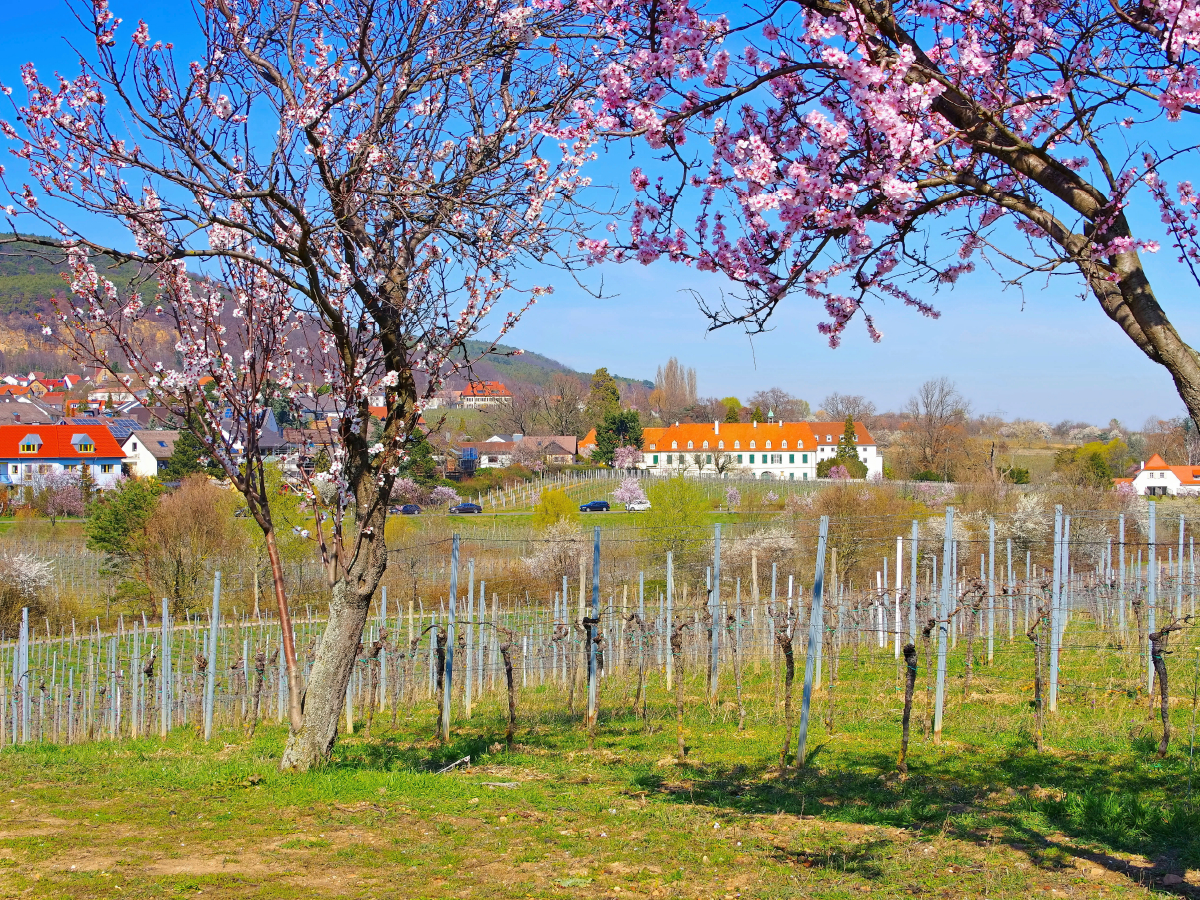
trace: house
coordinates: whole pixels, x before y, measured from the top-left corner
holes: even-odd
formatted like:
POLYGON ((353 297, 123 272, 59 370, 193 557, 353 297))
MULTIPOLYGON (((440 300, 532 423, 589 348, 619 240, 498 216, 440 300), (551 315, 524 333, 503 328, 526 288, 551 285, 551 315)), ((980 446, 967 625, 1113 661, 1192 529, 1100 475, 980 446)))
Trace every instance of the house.
MULTIPOLYGON (((834 455, 843 430, 843 423, 796 423, 778 422, 718 423, 675 423, 668 427, 644 428, 642 460, 637 467, 658 475, 684 474, 713 477, 743 476, 766 480, 813 480, 817 478, 817 463, 834 455)), ((883 462, 873 439, 861 423, 854 423, 859 456, 867 466, 867 477, 881 477, 883 462)))
POLYGON ((435 392, 427 401, 425 408, 430 410, 442 408, 458 408, 461 404, 461 397, 463 392, 452 390, 441 390, 435 392))
POLYGON ((518 441, 489 440, 482 442, 466 442, 459 444, 460 454, 473 449, 477 455, 476 468, 506 468, 512 464, 518 441))
POLYGON ((124 466, 127 473, 139 477, 156 476, 166 465, 173 453, 175 444, 181 433, 177 430, 138 430, 131 433, 121 446, 125 456, 124 466))
POLYGON ((597 433, 595 428, 592 428, 584 437, 578 441, 576 454, 585 458, 589 458, 597 445, 597 433))
POLYGON ((465 442, 458 445, 462 458, 475 460, 475 468, 503 468, 518 462, 528 464, 539 459, 549 465, 569 465, 574 463, 578 440, 573 436, 528 436, 517 433, 510 435, 496 434, 481 442, 465 442))
MULTIPOLYGON (((1141 468, 1131 480, 1134 489, 1139 495, 1152 496, 1193 496, 1200 495, 1200 466, 1168 466, 1159 454, 1154 454, 1141 468)), ((1128 479, 1119 479, 1115 481, 1131 481, 1128 479)))
POLYGON ((469 383, 461 393, 459 399, 459 405, 464 408, 484 408, 496 406, 502 404, 512 404, 512 393, 504 384, 494 381, 478 381, 469 383))
POLYGON ((97 487, 104 489, 112 487, 121 476, 125 453, 106 427, 94 421, 89 425, 30 425, 24 424, 0 425, 0 483, 19 486, 36 485, 41 478, 62 473, 82 474, 85 468, 97 487))
POLYGON ((115 375, 105 369, 98 369, 94 378, 92 387, 87 394, 88 403, 98 406, 135 401, 146 395, 147 389, 141 379, 135 375, 129 374, 115 375))
POLYGON ((0 395, 0 424, 57 424, 62 418, 46 408, 24 396, 0 395))

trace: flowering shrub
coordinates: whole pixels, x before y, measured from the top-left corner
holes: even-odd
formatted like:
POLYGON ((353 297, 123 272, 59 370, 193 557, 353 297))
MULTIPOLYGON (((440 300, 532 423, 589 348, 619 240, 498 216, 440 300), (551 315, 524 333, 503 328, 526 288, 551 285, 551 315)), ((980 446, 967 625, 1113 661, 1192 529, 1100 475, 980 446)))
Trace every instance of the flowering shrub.
POLYGON ((391 499, 403 503, 422 503, 426 497, 426 490, 413 479, 405 477, 395 480, 391 493, 391 499))
MULTIPOLYGON (((646 495, 639 480, 631 477, 623 480, 618 488, 612 492, 613 499, 617 502, 623 504, 646 502, 646 495)), ((618 453, 622 450, 627 448, 619 448, 618 453)))
POLYGON ((622 446, 615 449, 613 462, 614 468, 621 469, 631 469, 635 467, 637 463, 641 461, 642 455, 641 451, 637 448, 632 446, 622 446))
POLYGON ((843 465, 836 465, 831 468, 829 472, 829 478, 836 480, 849 480, 851 477, 849 470, 843 465))
POLYGON ((456 505, 461 499, 458 493, 452 488, 445 486, 438 486, 431 491, 428 498, 428 503, 433 506, 456 505))
POLYGON ((741 497, 740 492, 736 487, 730 486, 726 491, 725 500, 725 504, 728 509, 734 509, 741 505, 741 497))
POLYGON ((31 619, 45 614, 45 607, 41 593, 51 585, 53 578, 53 564, 26 553, 14 554, 0 553, 0 626, 11 632, 20 624, 22 607, 29 607, 31 619))

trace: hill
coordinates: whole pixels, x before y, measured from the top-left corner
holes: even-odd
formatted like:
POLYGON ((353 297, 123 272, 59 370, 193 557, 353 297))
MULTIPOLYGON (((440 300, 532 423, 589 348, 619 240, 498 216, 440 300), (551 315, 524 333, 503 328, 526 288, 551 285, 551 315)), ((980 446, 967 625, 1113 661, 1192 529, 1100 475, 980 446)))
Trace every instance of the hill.
MULTIPOLYGON (((6 368, 36 368, 57 374, 79 368, 64 356, 60 361, 58 347, 41 341, 41 328, 36 316, 53 313, 51 298, 65 299, 69 289, 61 276, 68 271, 65 255, 23 240, 0 245, 0 365, 6 368)), ((528 351, 515 356, 516 347, 501 345, 473 368, 475 377, 512 384, 545 385, 555 373, 566 373, 588 382, 592 373, 579 372, 547 356, 528 351)), ((104 274, 123 291, 136 276, 136 267, 126 264, 105 269, 104 274)), ((654 382, 613 375, 619 384, 652 387, 654 382)), ((473 357, 485 352, 488 345, 481 341, 467 341, 467 351, 473 357)))

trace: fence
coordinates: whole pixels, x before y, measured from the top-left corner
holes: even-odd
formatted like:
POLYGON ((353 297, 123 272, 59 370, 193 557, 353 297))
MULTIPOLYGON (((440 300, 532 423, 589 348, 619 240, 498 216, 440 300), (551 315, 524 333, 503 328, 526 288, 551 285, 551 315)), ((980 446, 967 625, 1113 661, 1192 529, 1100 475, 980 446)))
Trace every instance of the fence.
MULTIPOLYGON (((346 694, 345 731, 429 702, 440 702, 440 732, 506 693, 510 671, 517 691, 548 686, 572 709, 578 689, 585 723, 595 725, 604 683, 635 682, 644 707, 648 683, 670 693, 678 677, 703 678, 707 703, 740 692, 747 665, 781 679, 785 660, 803 661, 798 756, 803 760, 812 700, 820 691, 832 698, 844 654, 894 661, 899 680, 904 644, 924 645, 934 689, 932 724, 935 741, 943 730, 949 662, 980 678, 1000 658, 1045 652, 1044 709, 1053 714, 1064 692, 1080 688, 1071 673, 1086 663, 1093 688, 1098 671, 1112 690, 1152 693, 1163 653, 1162 627, 1196 614, 1195 546, 1182 517, 1163 523, 1153 501, 1135 515, 1056 512, 1046 538, 1029 532, 1017 517, 977 521, 967 530, 951 506, 937 523, 915 521, 901 532, 893 519, 816 520, 800 546, 771 547, 757 531, 719 526, 698 545, 689 536, 632 577, 604 570, 604 557, 616 545, 648 541, 637 529, 593 532, 590 548, 564 541, 570 566, 543 597, 491 595, 472 554, 485 549, 511 555, 513 545, 486 536, 435 542, 425 548, 427 566, 440 553, 445 565, 446 595, 399 600, 382 589, 370 616, 346 694), (889 549, 877 559, 850 563, 852 538, 889 549)), ((97 622, 54 633, 24 613, 18 638, 0 643, 0 746, 35 741, 62 743, 136 738, 190 725, 210 738, 214 730, 287 719, 287 683, 278 624, 267 617, 223 614, 218 572, 207 616, 173 616, 165 600, 156 621, 144 615, 104 633, 97 622)), ((308 676, 324 623, 310 606, 294 615, 302 678, 308 676)), ((1005 669, 1018 692, 1026 692, 1027 670, 1005 669)), ((778 683, 770 709, 777 715, 780 700, 778 683)))

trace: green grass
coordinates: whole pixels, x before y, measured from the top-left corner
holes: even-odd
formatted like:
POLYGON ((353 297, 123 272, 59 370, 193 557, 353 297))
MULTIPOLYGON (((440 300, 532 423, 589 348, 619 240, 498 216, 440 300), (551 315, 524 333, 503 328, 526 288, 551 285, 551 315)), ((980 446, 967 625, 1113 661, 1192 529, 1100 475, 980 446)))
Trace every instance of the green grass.
POLYGON ((979 675, 967 698, 952 666, 945 736, 940 746, 922 737, 922 674, 906 781, 894 776, 900 701, 891 654, 843 659, 834 733, 820 725, 827 699, 818 694, 807 769, 781 778, 776 769, 783 728, 770 677, 747 666, 747 729, 739 733, 730 676, 715 709, 705 705, 703 679, 687 682, 689 764, 675 765, 672 703, 655 673, 648 730, 632 712, 632 683, 613 677, 602 684, 600 726, 591 747, 557 685, 532 686, 520 692, 518 740, 511 753, 502 747, 502 709, 492 697, 456 725, 446 746, 432 740, 434 707, 424 700, 402 714, 394 731, 378 718, 370 741, 360 732, 340 740, 327 767, 296 777, 277 771, 285 734, 273 725, 250 737, 230 730, 206 744, 184 727, 167 738, 74 746, 26 745, 0 753, 0 896, 50 897, 572 897, 1100 897, 1140 896, 1162 876, 1200 869, 1200 808, 1187 792, 1191 665, 1178 664, 1176 690, 1190 695, 1175 710, 1175 740, 1165 761, 1154 756, 1158 726, 1146 718, 1145 700, 1125 696, 1126 669, 1110 654, 1083 672, 1069 666, 1061 710, 1049 719, 1046 753, 1036 753, 1028 736, 1032 721, 1024 689, 1024 648, 1016 647, 979 675), (473 767, 438 775, 436 770, 468 754, 473 767))

